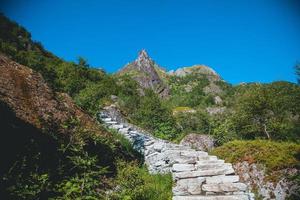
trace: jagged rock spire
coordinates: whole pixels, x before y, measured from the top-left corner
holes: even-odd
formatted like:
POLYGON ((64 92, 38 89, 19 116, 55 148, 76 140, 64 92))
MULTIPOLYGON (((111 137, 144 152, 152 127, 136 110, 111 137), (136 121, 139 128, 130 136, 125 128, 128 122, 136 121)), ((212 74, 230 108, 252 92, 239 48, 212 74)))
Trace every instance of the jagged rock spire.
POLYGON ((134 62, 139 69, 140 70, 144 69, 148 69, 152 67, 153 63, 153 61, 149 56, 145 49, 141 49, 143 50, 139 51, 138 56, 136 60, 134 62))

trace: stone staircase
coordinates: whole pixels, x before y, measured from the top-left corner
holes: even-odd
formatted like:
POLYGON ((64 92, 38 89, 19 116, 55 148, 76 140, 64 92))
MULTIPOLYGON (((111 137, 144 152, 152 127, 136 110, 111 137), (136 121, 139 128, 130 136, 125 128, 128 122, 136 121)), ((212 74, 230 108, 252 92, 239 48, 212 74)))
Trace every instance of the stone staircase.
POLYGON ((248 189, 244 183, 239 182, 239 176, 235 175, 234 170, 231 164, 219 159, 215 156, 208 155, 208 152, 197 151, 187 146, 180 145, 156 138, 131 124, 126 123, 125 120, 118 117, 111 116, 110 112, 104 110, 99 115, 99 117, 104 124, 109 128, 114 129, 131 141, 135 149, 144 155, 145 162, 150 173, 171 173, 174 181, 173 188, 173 200, 254 200, 254 195, 248 189))

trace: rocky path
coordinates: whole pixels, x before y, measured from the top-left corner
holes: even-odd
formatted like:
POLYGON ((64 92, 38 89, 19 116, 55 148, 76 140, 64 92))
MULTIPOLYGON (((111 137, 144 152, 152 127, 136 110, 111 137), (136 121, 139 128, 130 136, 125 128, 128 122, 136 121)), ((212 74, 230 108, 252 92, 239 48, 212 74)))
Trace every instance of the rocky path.
POLYGON ((253 194, 249 192, 247 186, 243 183, 239 182, 239 176, 235 175, 234 170, 231 164, 219 159, 215 156, 208 155, 208 152, 197 151, 189 147, 176 144, 156 138, 146 133, 134 126, 125 122, 118 117, 111 116, 111 113, 103 111, 99 116, 103 123, 108 127, 114 129, 131 141, 135 149, 141 152, 144 156, 145 162, 150 173, 167 173, 171 172, 174 181, 173 190, 173 200, 250 200, 254 199, 253 194))

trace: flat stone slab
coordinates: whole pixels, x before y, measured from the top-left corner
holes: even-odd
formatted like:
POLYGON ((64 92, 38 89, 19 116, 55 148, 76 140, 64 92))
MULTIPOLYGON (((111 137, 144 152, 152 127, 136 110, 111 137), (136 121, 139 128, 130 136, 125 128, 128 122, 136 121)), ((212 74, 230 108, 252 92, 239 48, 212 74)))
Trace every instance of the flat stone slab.
POLYGON ((172 168, 172 171, 175 172, 191 171, 195 170, 195 165, 193 164, 174 164, 172 168))
POLYGON ((249 200, 249 199, 248 195, 231 195, 215 196, 200 196, 196 195, 194 196, 174 196, 172 200, 249 200))
POLYGON ((182 172, 174 173, 175 179, 191 178, 195 177, 212 176, 226 174, 230 174, 234 173, 234 170, 229 168, 220 168, 222 169, 205 170, 201 170, 186 172, 182 172))
POLYGON ((243 183, 222 183, 218 184, 204 184, 202 185, 202 189, 203 191, 214 192, 231 192, 246 191, 247 187, 248 186, 243 183))
POLYGON ((108 122, 104 122, 109 125, 115 124, 119 124, 115 121, 106 121, 108 122))
POLYGON ((105 122, 112 121, 112 118, 102 118, 102 121, 105 122))
POLYGON ((230 182, 232 183, 240 181, 239 180, 239 176, 233 175, 228 176, 222 175, 218 175, 220 176, 216 176, 208 177, 206 179, 206 183, 209 184, 227 183, 230 182))

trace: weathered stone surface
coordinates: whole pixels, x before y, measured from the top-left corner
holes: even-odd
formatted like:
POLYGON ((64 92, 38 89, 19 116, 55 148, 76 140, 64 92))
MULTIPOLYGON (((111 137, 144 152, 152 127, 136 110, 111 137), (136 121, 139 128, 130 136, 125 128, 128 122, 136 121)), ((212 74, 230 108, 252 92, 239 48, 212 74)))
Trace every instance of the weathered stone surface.
POLYGON ((242 191, 246 191, 247 187, 244 183, 221 183, 219 184, 204 184, 202 185, 202 189, 203 191, 216 192, 233 192, 242 191))
POLYGON ((101 119, 105 122, 112 121, 112 118, 103 118, 101 119))
POLYGON ((118 130, 124 127, 122 124, 114 124, 116 125, 112 125, 111 128, 118 130))
POLYGON ((174 164, 172 170, 174 172, 190 171, 194 170, 195 169, 195 165, 193 164, 174 164))
POLYGON ((204 196, 197 195, 193 196, 175 196, 174 195, 173 200, 249 200, 249 196, 247 195, 231 195, 211 196, 204 196))
POLYGON ((173 189, 173 194, 176 195, 194 195, 201 194, 202 190, 201 187, 202 183, 206 180, 204 179, 206 178, 200 177, 196 178, 184 179, 179 180, 176 182, 176 186, 173 189))
POLYGON ((234 175, 228 176, 222 175, 218 175, 220 176, 215 176, 207 177, 206 179, 206 183, 208 184, 212 184, 225 183, 230 182, 234 183, 239 181, 239 176, 234 175))
POLYGON ((186 178, 190 178, 204 176, 212 176, 226 174, 230 174, 234 173, 234 169, 222 168, 221 169, 205 170, 200 170, 188 172, 182 172, 174 173, 175 178, 179 179, 186 178))
POLYGON ((189 157, 193 157, 206 156, 208 155, 207 152, 200 151, 188 150, 184 150, 180 152, 181 157, 182 156, 189 157))
POLYGON ((204 151, 208 151, 212 149, 213 149, 214 145, 214 140, 210 135, 196 134, 189 134, 183 138, 180 143, 182 145, 190 146, 190 147, 195 149, 198 150, 204 151))
MULTIPOLYGON (((131 77, 138 82, 142 89, 151 89, 161 97, 163 98, 168 97, 170 92, 168 87, 160 77, 158 73, 158 70, 165 71, 161 68, 150 58, 145 50, 141 50, 139 53, 138 57, 135 61, 128 64, 120 70, 117 74, 124 75, 122 74, 132 75, 130 74, 135 74, 135 75, 131 77)), ((140 92, 143 93, 143 91, 140 92)))

